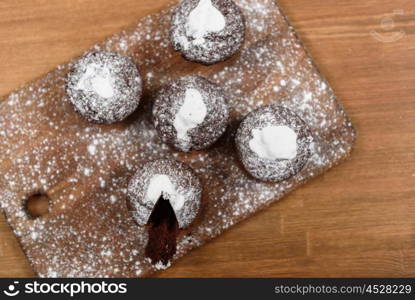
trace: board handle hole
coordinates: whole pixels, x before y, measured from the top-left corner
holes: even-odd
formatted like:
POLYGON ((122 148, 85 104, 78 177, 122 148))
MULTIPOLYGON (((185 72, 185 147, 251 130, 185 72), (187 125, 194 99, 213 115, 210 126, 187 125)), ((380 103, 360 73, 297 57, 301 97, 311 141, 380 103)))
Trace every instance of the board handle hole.
POLYGON ((51 202, 49 196, 43 193, 35 193, 27 198, 25 202, 25 209, 28 215, 31 219, 36 219, 44 216, 48 214, 50 210, 50 204, 51 202))

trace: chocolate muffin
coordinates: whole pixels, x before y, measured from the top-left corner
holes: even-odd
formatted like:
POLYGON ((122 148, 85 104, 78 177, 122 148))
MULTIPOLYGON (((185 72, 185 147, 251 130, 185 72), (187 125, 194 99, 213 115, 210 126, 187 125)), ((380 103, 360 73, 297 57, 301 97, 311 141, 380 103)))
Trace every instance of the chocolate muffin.
POLYGON ((176 251, 176 240, 180 229, 185 229, 193 222, 197 215, 201 204, 202 194, 202 186, 199 180, 191 168, 182 163, 172 160, 166 159, 162 159, 145 164, 132 178, 128 187, 128 196, 134 219, 138 225, 143 226, 147 225, 148 229, 149 237, 146 249, 146 256, 151 260, 153 264, 161 263, 167 265, 176 251))
POLYGON ((268 105, 255 110, 246 117, 241 124, 237 132, 236 139, 237 150, 242 163, 247 171, 254 177, 262 181, 273 182, 277 182, 290 178, 299 172, 304 166, 308 160, 311 154, 310 145, 313 139, 310 130, 304 121, 297 115, 289 109, 276 105, 268 105))
POLYGON ((89 52, 75 63, 67 78, 67 94, 70 101, 78 112, 88 121, 96 123, 109 124, 122 121, 135 111, 139 104, 142 91, 142 79, 137 68, 131 59, 123 55, 111 52, 89 52))
POLYGON ((201 150, 210 146, 225 132, 229 119, 229 112, 223 89, 217 85, 202 77, 198 76, 189 76, 178 79, 164 87, 157 93, 153 107, 153 121, 156 128, 161 139, 181 151, 187 152, 191 150, 201 150))
POLYGON ((207 65, 213 64, 227 59, 235 54, 241 47, 245 38, 245 22, 243 14, 237 5, 231 0, 182 0, 175 9, 172 18, 171 39, 174 49, 181 52, 184 57, 189 60, 207 65))

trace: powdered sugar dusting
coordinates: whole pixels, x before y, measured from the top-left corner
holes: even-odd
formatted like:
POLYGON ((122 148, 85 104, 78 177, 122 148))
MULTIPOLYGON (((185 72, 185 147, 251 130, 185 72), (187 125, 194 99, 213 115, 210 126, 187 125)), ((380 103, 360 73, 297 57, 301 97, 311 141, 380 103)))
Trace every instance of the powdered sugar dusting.
MULTIPOLYGON (((110 126, 94 125, 80 119, 65 97, 65 78, 69 70, 69 65, 60 66, 44 77, 3 98, 0 105, 0 173, 0 204, 36 273, 45 277, 126 277, 145 276, 158 269, 144 258, 143 250, 148 238, 144 229, 136 225, 127 207, 126 190, 129 179, 137 169, 150 160, 169 157, 177 158, 193 168, 203 183, 203 212, 188 233, 180 236, 176 259, 220 234, 225 230, 260 209, 281 198, 288 192, 307 180, 323 172, 345 158, 351 150, 355 134, 350 121, 328 85, 317 71, 273 0, 237 0, 245 16, 247 27, 246 42, 240 56, 222 65, 214 66, 210 69, 197 69, 200 74, 223 86, 227 94, 232 122, 227 132, 211 150, 188 154, 176 153, 159 140, 150 119, 150 105, 143 105, 130 121, 110 126), (314 141, 310 147, 311 157, 303 170, 291 179, 273 185, 265 184, 248 177, 237 159, 233 145, 235 131, 240 120, 254 109, 263 105, 276 102, 296 112, 312 129, 314 141), (22 206, 22 199, 36 192, 45 192, 51 199, 51 211, 48 217, 30 220, 22 206)), ((171 8, 147 17, 134 27, 115 35, 104 43, 94 46, 92 50, 107 50, 129 55, 140 69, 145 82, 146 94, 151 94, 169 80, 194 72, 194 65, 183 60, 170 48, 169 27, 171 8)))
POLYGON ((201 0, 197 6, 194 10, 190 12, 186 25, 186 30, 187 34, 195 39, 197 44, 204 44, 204 38, 208 33, 213 32, 218 32, 224 29, 226 24, 226 20, 222 13, 213 5, 211 0, 201 0))
POLYGON ((101 97, 106 98, 110 98, 114 96, 114 78, 110 74, 110 69, 106 66, 102 67, 96 64, 92 63, 92 64, 87 65, 85 73, 81 77, 76 87, 76 89, 82 90, 86 92, 92 92, 97 94, 101 97))

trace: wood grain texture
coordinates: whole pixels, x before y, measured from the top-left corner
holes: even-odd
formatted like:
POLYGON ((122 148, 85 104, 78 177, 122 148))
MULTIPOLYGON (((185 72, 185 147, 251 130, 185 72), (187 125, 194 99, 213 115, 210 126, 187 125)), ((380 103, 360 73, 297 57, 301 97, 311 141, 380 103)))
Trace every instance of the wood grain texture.
MULTIPOLYGON (((366 1, 280 0, 280 3, 314 58, 323 74, 327 76, 334 89, 351 116, 359 133, 356 148, 350 161, 320 177, 271 207, 226 233, 219 238, 180 260, 171 269, 159 274, 163 277, 194 276, 200 277, 249 276, 415 276, 415 138, 415 75, 413 71, 415 64, 415 4, 411 1, 370 0, 366 1), (392 35, 380 26, 382 19, 388 16, 395 20, 394 32, 401 30, 406 34, 397 41, 389 43, 378 41, 369 32, 376 29, 384 38, 392 35), (393 14, 393 10, 402 10, 403 15, 393 14)), ((15 1, 5 0, 0 3, 0 94, 6 94, 20 85, 43 74, 81 52, 95 42, 134 22, 140 17, 165 5, 165 0, 144 1, 122 0, 116 2, 105 0, 30 0, 15 1)), ((12 233, 1 217, 0 226, 0 276, 29 276, 33 275, 12 233)))

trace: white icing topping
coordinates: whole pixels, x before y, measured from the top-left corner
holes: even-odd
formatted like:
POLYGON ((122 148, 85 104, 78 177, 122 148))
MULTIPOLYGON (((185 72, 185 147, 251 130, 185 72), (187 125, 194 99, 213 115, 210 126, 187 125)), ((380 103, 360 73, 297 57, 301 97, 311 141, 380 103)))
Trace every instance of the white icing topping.
POLYGON ((194 38, 196 43, 202 44, 204 42, 204 38, 208 33, 215 32, 219 32, 224 29, 226 24, 226 20, 223 14, 213 5, 211 0, 201 0, 197 6, 189 15, 186 25, 186 34, 189 36, 194 38))
POLYGON ((88 92, 93 92, 104 98, 110 98, 114 96, 114 80, 111 75, 108 67, 102 66, 94 63, 90 63, 86 68, 85 72, 80 79, 78 83, 76 89, 88 92))
POLYGON ((159 200, 160 196, 163 196, 165 200, 169 201, 172 207, 175 212, 180 210, 183 206, 185 201, 185 196, 178 192, 175 186, 167 175, 162 175, 158 174, 153 176, 150 181, 147 191, 146 195, 148 200, 155 204, 159 200))
POLYGON ((297 135, 292 129, 287 126, 270 126, 260 129, 254 129, 252 132, 253 138, 250 140, 249 145, 252 151, 254 151, 259 157, 272 160, 279 159, 294 159, 297 155, 297 135))
POLYGON ((173 124, 177 132, 177 139, 184 141, 189 141, 188 131, 196 127, 203 122, 207 114, 207 108, 203 100, 201 93, 197 90, 193 88, 190 88, 186 90, 184 101, 183 104, 178 112, 176 116, 173 124))

